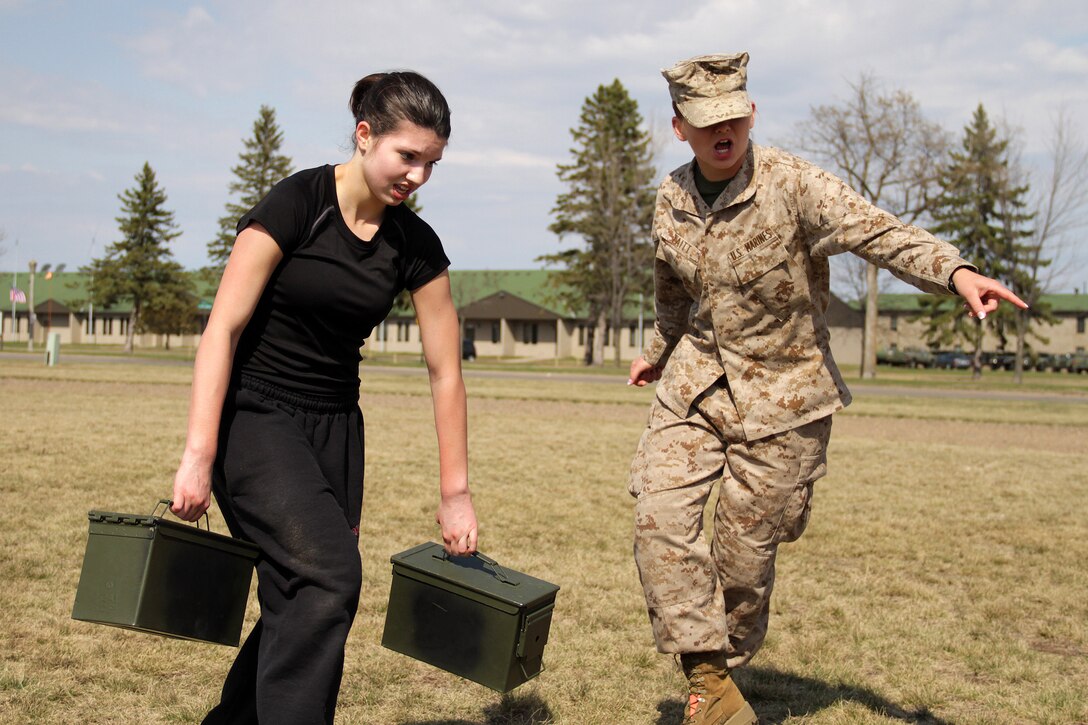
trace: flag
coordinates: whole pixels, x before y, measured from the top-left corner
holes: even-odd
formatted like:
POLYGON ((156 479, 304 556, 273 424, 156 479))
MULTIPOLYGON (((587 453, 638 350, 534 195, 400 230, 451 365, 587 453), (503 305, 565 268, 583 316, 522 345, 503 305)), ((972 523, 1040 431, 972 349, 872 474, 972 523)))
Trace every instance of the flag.
POLYGON ((24 292, 16 287, 11 287, 9 294, 9 301, 19 303, 26 304, 26 296, 24 292))

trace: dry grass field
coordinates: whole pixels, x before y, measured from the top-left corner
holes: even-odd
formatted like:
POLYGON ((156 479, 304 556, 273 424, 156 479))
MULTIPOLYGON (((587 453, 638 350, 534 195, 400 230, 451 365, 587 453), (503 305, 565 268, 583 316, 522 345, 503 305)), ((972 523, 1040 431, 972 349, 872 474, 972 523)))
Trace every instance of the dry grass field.
MULTIPOLYGON (((800 542, 782 547, 769 639, 751 667, 736 676, 764 723, 1088 723, 1088 406, 1082 398, 1044 402, 877 395, 859 390, 856 404, 835 419, 828 476, 817 485, 812 522, 800 542)), ((368 452, 362 550, 365 583, 361 610, 351 637, 337 723, 385 725, 679 725, 683 682, 672 659, 655 653, 630 552, 630 502, 624 476, 653 392, 613 383, 565 380, 562 374, 534 379, 469 377, 472 482, 481 526, 481 550, 501 563, 561 585, 542 675, 504 697, 380 647, 390 577, 390 555, 439 536, 433 517, 437 490, 433 424, 424 377, 363 369, 368 452)), ((168 492, 183 440, 190 369, 184 365, 65 362, 54 368, 0 356, 0 573, 0 723, 196 723, 213 701, 235 650, 72 621, 70 614, 86 541, 88 509, 146 513, 168 492)), ((212 529, 226 531, 213 507, 212 529)))

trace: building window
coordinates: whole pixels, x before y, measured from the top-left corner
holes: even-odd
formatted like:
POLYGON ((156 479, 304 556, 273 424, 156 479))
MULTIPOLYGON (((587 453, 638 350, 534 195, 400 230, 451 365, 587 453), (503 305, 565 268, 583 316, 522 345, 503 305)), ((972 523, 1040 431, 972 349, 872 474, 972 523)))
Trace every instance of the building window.
POLYGON ((522 339, 525 344, 538 344, 539 330, 537 323, 526 323, 522 325, 522 339))
POLYGON ((898 327, 898 315, 893 313, 890 317, 890 331, 897 331, 898 327))
POLYGON ((610 341, 612 330, 610 323, 606 325, 603 346, 607 347, 611 344, 610 341))
POLYGON ((578 336, 577 338, 579 346, 585 346, 586 328, 584 324, 578 324, 578 336))
POLYGON ((629 328, 629 346, 633 347, 637 346, 638 341, 637 338, 637 324, 632 323, 629 328))
POLYGON ((410 340, 410 331, 408 323, 404 322, 397 322, 397 342, 406 342, 410 340))
POLYGON ((501 340, 501 326, 499 322, 493 322, 491 325, 491 343, 499 343, 501 340))
POLYGON ((1085 333, 1086 323, 1087 316, 1082 315, 1077 317, 1077 321, 1076 332, 1080 334, 1085 333))
POLYGON ((464 339, 471 341, 475 341, 476 337, 476 329, 474 324, 466 324, 464 331, 464 339))

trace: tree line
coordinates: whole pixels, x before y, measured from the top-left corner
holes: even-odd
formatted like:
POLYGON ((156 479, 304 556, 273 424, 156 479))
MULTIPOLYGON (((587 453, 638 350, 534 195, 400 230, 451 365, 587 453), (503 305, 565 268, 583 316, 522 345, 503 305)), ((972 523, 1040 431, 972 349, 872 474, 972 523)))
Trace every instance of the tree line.
MULTIPOLYGON (((1054 281, 1060 259, 1084 225, 1088 198, 1088 155, 1067 114, 1057 115, 1048 152, 1049 176, 1035 187, 1020 156, 1017 131, 996 126, 980 103, 956 145, 940 126, 928 120, 912 95, 904 90, 886 91, 876 79, 862 75, 842 103, 812 107, 787 143, 839 175, 870 201, 958 246, 963 256, 987 275, 998 278, 1031 305, 1025 312, 1005 306, 982 322, 969 318, 946 298, 934 297, 925 310, 926 338, 934 346, 960 346, 974 351, 975 375, 981 374, 981 346, 985 329, 1017 353, 1017 380, 1032 340, 1045 340, 1042 326, 1055 322, 1040 298, 1054 281)), ((627 89, 617 79, 586 97, 574 128, 569 162, 557 164, 556 173, 565 190, 556 197, 550 228, 564 248, 536 260, 557 270, 551 277, 554 299, 584 316, 587 331, 586 364, 603 365, 608 334, 618 334, 636 306, 653 299, 651 225, 658 172, 654 163, 655 140, 627 89)), ((193 331, 193 279, 173 259, 169 243, 180 234, 150 164, 145 163, 133 187, 119 194, 121 213, 117 218, 121 238, 83 270, 91 276, 92 301, 107 305, 126 299, 132 306, 126 350, 131 351, 135 333, 179 334, 193 331)), ((208 282, 219 278, 235 239, 235 222, 270 190, 272 185, 292 172, 291 160, 281 152, 283 137, 272 108, 262 106, 236 166, 218 236, 208 243, 209 266, 201 273, 208 282)), ((865 314, 861 376, 875 376, 877 301, 882 282, 876 268, 849 254, 835 257, 835 286, 840 295, 863 302, 865 314)))
MULTIPOLYGON (((146 161, 135 178, 135 185, 119 194, 121 213, 116 219, 121 239, 107 246, 103 255, 81 269, 91 279, 88 292, 91 302, 107 306, 124 301, 131 305, 124 350, 132 353, 134 335, 146 332, 167 335, 195 333, 195 279, 174 260, 170 242, 180 235, 172 212, 166 208, 167 196, 150 164, 146 161)), ((281 152, 283 134, 277 122, 274 109, 262 105, 252 127, 252 136, 243 140, 244 147, 232 172, 235 178, 229 183, 225 215, 219 219, 219 234, 207 244, 210 265, 199 272, 204 281, 218 280, 229 256, 235 237, 235 225, 238 219, 268 193, 275 183, 292 173, 292 160, 281 152)))
MULTIPOLYGON (((1048 153, 1049 175, 1035 189, 1022 159, 1013 150, 1021 139, 1014 130, 997 127, 980 103, 956 146, 941 127, 927 119, 915 97, 903 90, 886 91, 872 76, 862 75, 842 103, 812 107, 787 143, 839 175, 868 200, 912 224, 923 226, 958 247, 962 256, 984 274, 1001 281, 1029 304, 1027 311, 1005 306, 982 322, 971 318, 949 297, 931 296, 924 313, 927 340, 933 347, 963 347, 972 351, 974 376, 982 374, 982 339, 986 329, 997 337, 1001 351, 1015 350, 1015 377, 1019 383, 1031 340, 1046 342, 1043 326, 1057 322, 1041 299, 1062 270, 1056 266, 1088 219, 1088 154, 1065 112, 1055 118, 1048 153)), ((586 363, 603 364, 600 330, 620 330, 621 311, 640 294, 652 299, 652 245, 648 231, 654 200, 653 138, 644 127, 636 105, 618 80, 584 100, 579 125, 572 130, 571 163, 558 165, 557 176, 569 189, 557 198, 551 230, 564 239, 571 234, 576 244, 539 260, 562 268, 554 278, 567 300, 586 310, 586 326, 597 333, 586 363)), ((834 257, 836 291, 865 305, 861 376, 874 377, 876 364, 879 278, 877 267, 849 254, 834 257)))
MULTIPOLYGON (((1015 352, 1015 380, 1020 383, 1031 341, 1047 342, 1044 327, 1057 321, 1040 299, 1060 278, 1068 251, 1088 218, 1088 152, 1063 110, 1052 121, 1052 134, 1043 166, 1049 172, 1035 188, 1022 158, 1014 150, 1023 147, 1023 133, 994 123, 980 103, 956 144, 940 126, 926 120, 917 101, 905 90, 885 91, 875 79, 863 75, 852 87, 847 102, 812 108, 810 118, 797 126, 798 146, 844 177, 861 195, 909 222, 923 226, 958 247, 962 256, 986 275, 998 279, 1029 304, 1027 311, 1004 306, 984 321, 972 320, 954 301, 933 295, 922 312, 926 339, 932 347, 958 347, 971 351, 973 376, 981 376, 984 332, 995 335, 1001 352, 1015 352)), ((854 293, 854 299, 864 299, 865 315, 861 377, 875 376, 878 276, 876 267, 845 254, 838 268, 840 286, 854 293)))

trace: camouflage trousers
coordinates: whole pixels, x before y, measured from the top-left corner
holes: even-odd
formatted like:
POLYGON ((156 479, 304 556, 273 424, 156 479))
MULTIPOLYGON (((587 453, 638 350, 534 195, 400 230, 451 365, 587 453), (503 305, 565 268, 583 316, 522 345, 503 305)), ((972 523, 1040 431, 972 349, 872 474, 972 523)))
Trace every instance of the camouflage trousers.
POLYGON ((656 400, 632 463, 629 490, 636 497, 634 551, 658 651, 665 653, 725 651, 730 668, 745 665, 760 647, 766 635, 778 544, 798 539, 808 523, 814 482, 826 473, 826 449, 831 427, 831 416, 758 440, 745 442, 738 413, 724 383, 711 388, 693 403, 686 416, 679 416, 656 400), (703 536, 705 509, 715 483, 720 483, 710 538, 703 536))

